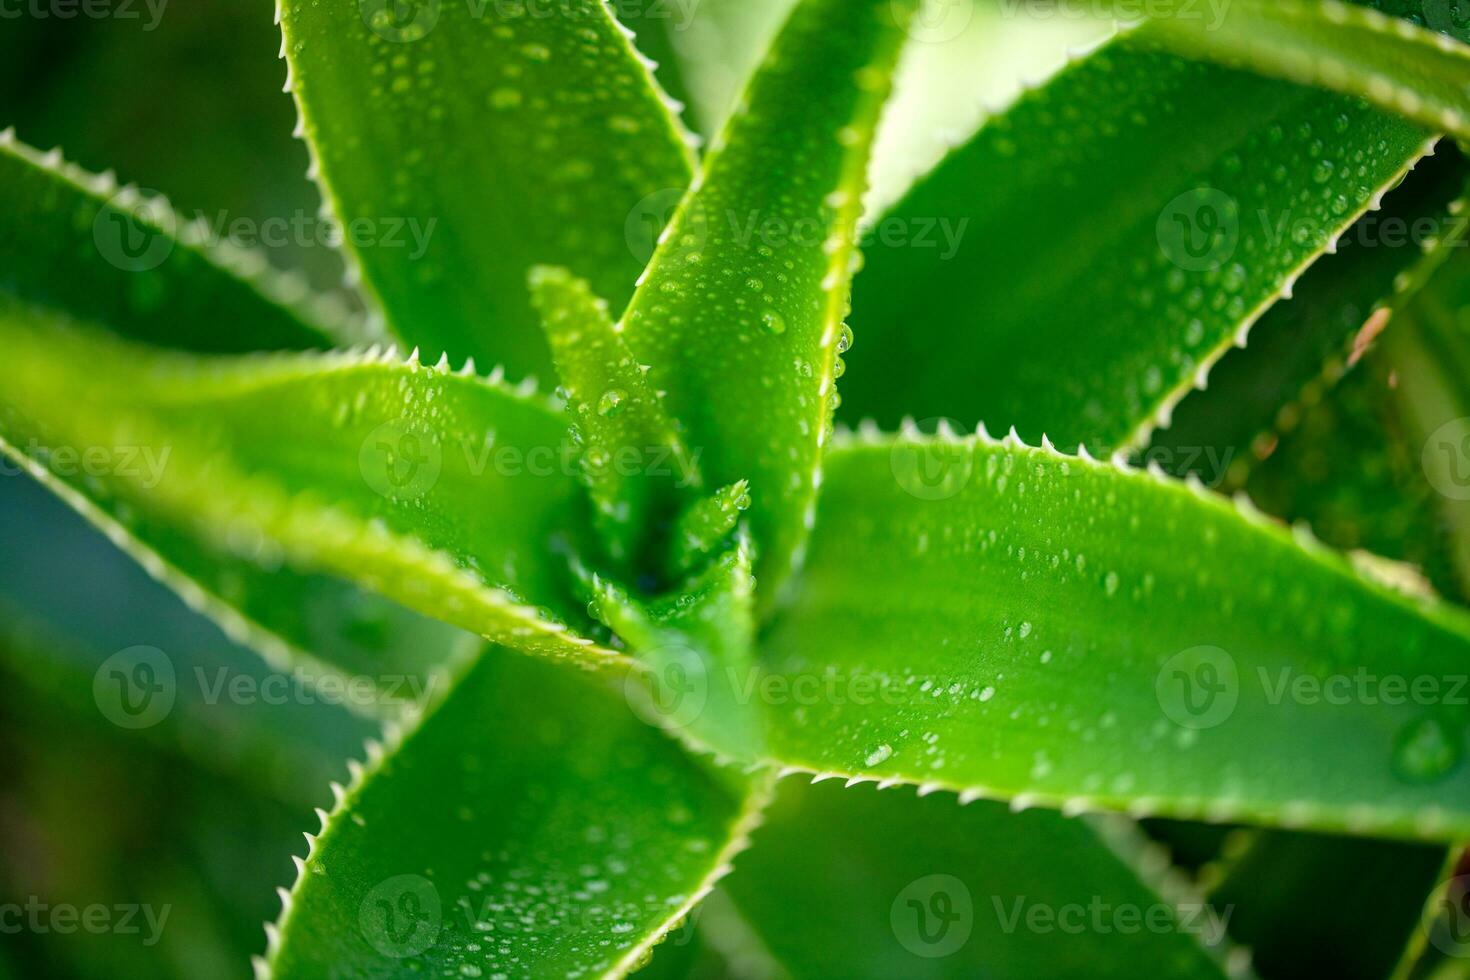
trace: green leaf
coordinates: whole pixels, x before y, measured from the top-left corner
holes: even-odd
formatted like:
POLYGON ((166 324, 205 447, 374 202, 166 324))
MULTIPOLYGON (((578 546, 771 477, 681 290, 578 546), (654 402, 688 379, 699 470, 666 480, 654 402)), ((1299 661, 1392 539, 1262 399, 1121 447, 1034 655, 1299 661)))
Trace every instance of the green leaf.
POLYGON ((696 460, 685 449, 681 435, 645 376, 646 368, 638 363, 624 342, 605 302, 593 294, 585 281, 574 278, 565 270, 538 266, 531 274, 531 291, 551 347, 553 360, 567 397, 572 436, 580 450, 580 469, 597 510, 603 544, 616 565, 625 569, 649 552, 659 529, 679 507, 680 497, 697 489, 701 481, 696 460))
POLYGON ((569 0, 532 11, 524 5, 367 1, 358 3, 282 0, 280 7, 291 82, 327 203, 349 229, 355 221, 377 233, 346 244, 365 284, 398 334, 435 359, 443 351, 504 364, 516 377, 550 367, 526 289, 528 269, 537 264, 566 265, 621 311, 667 213, 689 183, 693 163, 684 134, 611 13, 600 0, 569 0), (388 238, 394 222, 414 233, 388 238))
POLYGON ((695 502, 677 519, 671 538, 670 566, 675 574, 683 575, 694 571, 698 564, 719 548, 735 529, 742 513, 750 506, 748 482, 742 480, 727 486, 695 502))
POLYGON ((1445 847, 1264 831, 1256 836, 1209 895, 1215 908, 1232 909, 1229 932, 1236 941, 1251 949, 1253 967, 1263 977, 1322 975, 1363 979, 1388 977, 1420 924, 1421 909, 1440 878, 1448 856, 1445 847))
POLYGON ((631 716, 616 687, 535 660, 487 653, 417 729, 372 754, 311 845, 277 931, 270 930, 268 975, 284 980, 342 974, 366 978, 451 974, 623 975, 705 895, 743 844, 765 792, 758 787, 747 797, 739 782, 708 772, 668 739, 631 716))
POLYGON ((162 198, 119 186, 111 175, 93 175, 63 161, 59 153, 43 154, 16 141, 12 130, 0 132, 0 295, 48 307, 77 318, 100 323, 125 336, 159 345, 212 353, 328 347, 357 333, 338 302, 310 297, 304 280, 272 272, 264 257, 224 242, 209 243, 209 229, 182 221, 162 198))
POLYGON ((1187 396, 1173 412, 1169 427, 1156 431, 1142 455, 1178 477, 1193 472, 1210 487, 1238 489, 1259 457, 1274 449, 1278 435, 1364 356, 1375 338, 1447 258, 1465 244, 1467 167, 1463 156, 1448 144, 1385 198, 1383 208, 1361 218, 1340 240, 1337 254, 1321 259, 1301 278, 1292 301, 1274 306, 1251 331, 1246 348, 1229 351, 1210 371, 1208 386, 1187 396))
POLYGON ((630 646, 639 670, 625 681, 628 697, 646 720, 681 736, 698 751, 712 752, 720 762, 760 763, 764 746, 758 702, 749 687, 759 680, 756 670, 753 559, 748 541, 742 536, 734 548, 674 592, 648 603, 638 600, 617 584, 594 576, 591 586, 599 618, 630 646))
POLYGON ((1317 257, 1425 152, 1427 132, 1349 99, 1186 59, 1161 51, 1146 26, 1109 42, 996 116, 878 221, 854 295, 856 343, 844 383, 844 415, 892 424, 906 415, 1017 428, 1033 442, 1046 433, 1063 446, 1117 447, 1138 442, 1317 257))
POLYGON ((814 506, 821 451, 836 402, 836 360, 844 348, 850 276, 857 259, 855 237, 871 144, 903 38, 900 22, 913 13, 910 0, 807 0, 795 10, 746 95, 745 104, 713 146, 694 190, 682 203, 625 316, 626 339, 682 424, 712 486, 749 479, 763 597, 771 600, 798 553, 814 506))
POLYGON ((1373 8, 1407 8, 1416 21, 1427 11, 1433 27, 1450 27, 1450 5, 1389 3, 1343 2, 1336 0, 1230 0, 1216 18, 1162 17, 1155 22, 1155 34, 1183 52, 1359 97, 1432 128, 1464 138, 1470 135, 1470 52, 1462 26, 1459 39, 1373 8))
POLYGON ((836 976, 860 978, 1072 977, 1133 978, 1145 962, 1150 976, 1220 978, 1228 972, 1205 948, 1208 943, 1224 953, 1224 924, 1214 911, 1184 894, 1182 883, 1157 871, 1168 864, 1152 855, 1153 874, 1146 880, 1111 846, 1120 830, 1100 835, 1093 825, 1044 810, 1015 815, 994 802, 958 807, 952 798, 915 798, 908 792, 880 793, 869 787, 844 789, 834 783, 811 787, 785 780, 749 852, 739 857, 735 874, 722 884, 776 963, 795 980, 836 976))
POLYGON ((1470 646, 1470 621, 1464 612, 1383 588, 1322 547, 1199 488, 1007 441, 912 436, 866 439, 832 451, 816 537, 800 597, 770 629, 765 664, 790 687, 820 683, 841 693, 799 710, 778 704, 767 720, 773 755, 797 769, 907 782, 1076 810, 1123 807, 1134 813, 1439 839, 1470 831, 1470 783, 1463 757, 1468 712, 1456 689, 1470 646))
MULTIPOLYGON (((119 541, 137 541, 145 567, 176 585, 177 575, 195 579, 194 599, 208 611, 240 600, 270 626, 274 598, 289 594, 297 582, 277 569, 321 573, 359 585, 419 612, 516 648, 597 664, 608 655, 570 628, 586 622, 548 550, 557 536, 567 548, 580 545, 580 489, 568 463, 564 421, 556 407, 498 383, 378 352, 211 358, 153 352, 13 308, 0 315, 8 376, 0 402, 0 428, 7 450, 119 541)), ((376 662, 335 665, 354 672, 423 674, 442 664, 443 647, 408 644, 376 662)), ((347 612, 339 591, 325 596, 324 608, 339 616, 347 612)), ((286 618, 300 614, 296 604, 286 605, 286 618)))

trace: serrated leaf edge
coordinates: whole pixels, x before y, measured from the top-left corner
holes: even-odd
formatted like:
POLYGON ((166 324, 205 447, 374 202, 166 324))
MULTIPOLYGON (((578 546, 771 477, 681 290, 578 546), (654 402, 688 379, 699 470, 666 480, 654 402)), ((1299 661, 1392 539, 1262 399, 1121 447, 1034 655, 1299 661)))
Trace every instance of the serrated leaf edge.
POLYGON ((96 175, 65 159, 61 147, 44 152, 19 140, 13 126, 0 131, 0 153, 7 153, 94 198, 136 210, 142 208, 171 214, 177 242, 244 284, 268 302, 288 310, 307 325, 318 328, 329 339, 344 345, 370 342, 378 337, 363 319, 353 314, 341 296, 313 291, 302 272, 277 270, 260 250, 243 246, 229 239, 216 240, 202 222, 181 220, 164 195, 146 195, 135 185, 120 185, 112 170, 96 175))
MULTIPOLYGON (((329 826, 351 806, 371 777, 418 732, 423 724, 452 694, 455 684, 444 685, 439 696, 384 724, 381 738, 365 740, 362 760, 350 759, 346 762, 349 778, 345 786, 335 779, 328 784, 335 800, 330 812, 319 807, 313 810, 320 824, 317 832, 303 832, 308 847, 305 856, 292 856, 297 875, 290 888, 277 887, 282 909, 276 921, 265 923, 266 947, 264 954, 251 957, 255 980, 272 980, 274 964, 282 948, 282 935, 294 910, 294 900, 329 826)), ((731 824, 729 841, 716 853, 710 870, 688 897, 640 942, 600 975, 608 980, 624 977, 639 967, 655 947, 667 937, 733 868, 733 859, 750 846, 752 833, 763 823, 765 811, 773 797, 775 779, 765 775, 752 783, 750 792, 731 824)), ((472 664, 467 657, 456 672, 456 681, 472 664)), ((480 655, 495 655, 492 650, 483 650, 480 655)))

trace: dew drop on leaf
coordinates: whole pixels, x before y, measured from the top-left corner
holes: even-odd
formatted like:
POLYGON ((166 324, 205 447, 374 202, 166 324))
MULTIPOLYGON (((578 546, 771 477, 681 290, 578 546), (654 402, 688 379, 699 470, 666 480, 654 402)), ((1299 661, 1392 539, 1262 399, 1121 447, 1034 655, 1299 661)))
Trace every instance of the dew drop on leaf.
POLYGON ((1434 718, 1423 718, 1408 725, 1396 735, 1393 761, 1394 769, 1401 778, 1414 783, 1434 782, 1442 778, 1458 765, 1462 756, 1462 739, 1441 721, 1434 718))

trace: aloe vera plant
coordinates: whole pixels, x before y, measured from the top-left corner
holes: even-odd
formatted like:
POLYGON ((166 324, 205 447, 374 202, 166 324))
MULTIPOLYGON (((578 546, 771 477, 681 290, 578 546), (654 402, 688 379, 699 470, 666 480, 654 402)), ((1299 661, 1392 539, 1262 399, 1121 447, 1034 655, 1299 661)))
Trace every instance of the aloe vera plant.
MULTIPOLYGON (((1470 31, 1452 4, 1234 0, 1208 19, 1192 5, 1109 26, 931 161, 875 189, 875 148, 920 100, 953 98, 930 65, 965 28, 1011 30, 1018 6, 900 0, 705 1, 672 19, 640 3, 279 0, 282 53, 314 177, 349 270, 347 295, 321 294, 151 195, 0 134, 0 450, 140 565, 103 628, 83 629, 97 568, 52 501, 28 490, 0 507, 15 545, 0 574, 4 669, 44 697, 104 718, 131 758, 142 743, 203 768, 201 798, 227 813, 213 779, 229 780, 242 823, 264 825, 332 793, 253 964, 261 978, 694 976, 1462 976, 1470 887, 1457 862, 1470 831, 1470 588, 1467 276, 1470 31), (752 75, 728 110, 708 55, 711 40, 752 75), (283 675, 325 703, 249 704, 283 675), (695 98, 701 141, 668 91, 695 98), (195 612, 168 612, 160 582, 195 612)), ((191 925, 138 975, 232 975, 191 925)))

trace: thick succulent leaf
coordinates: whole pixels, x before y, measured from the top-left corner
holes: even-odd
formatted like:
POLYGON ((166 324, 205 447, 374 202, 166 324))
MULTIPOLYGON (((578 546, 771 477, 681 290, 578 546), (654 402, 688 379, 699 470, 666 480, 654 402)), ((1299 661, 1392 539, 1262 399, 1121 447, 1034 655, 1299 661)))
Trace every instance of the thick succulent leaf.
POLYGON ((1281 832, 1261 832, 1233 860, 1224 876, 1210 891, 1210 902, 1218 909, 1230 909, 1230 936, 1252 951, 1252 965, 1263 978, 1321 975, 1368 980, 1389 976, 1420 925, 1421 913, 1427 898, 1441 880, 1448 853, 1445 847, 1281 832))
POLYGON ((347 242, 365 284, 398 334, 436 358, 441 351, 503 363, 516 376, 550 367, 526 289, 528 269, 537 264, 566 265, 621 310, 669 210, 688 186, 693 164, 684 136, 647 69, 602 0, 568 0, 529 11, 525 5, 366 1, 361 4, 281 0, 285 56, 326 202, 343 222, 407 228, 412 235, 376 239, 370 247, 347 242))
POLYGON ((657 81, 671 101, 670 109, 683 110, 688 100, 685 66, 675 53, 674 39, 689 29, 704 7, 703 3, 678 2, 653 2, 648 0, 608 0, 619 23, 632 32, 635 49, 650 62, 657 81))
MULTIPOLYGON (((297 584, 276 569, 308 570, 350 581, 431 617, 520 649, 597 663, 608 655, 568 629, 586 618, 570 601, 562 565, 552 552, 554 535, 567 546, 579 545, 580 489, 567 458, 564 420, 553 405, 480 378, 382 355, 344 353, 217 358, 158 353, 83 330, 44 321, 30 310, 10 309, 0 319, 8 372, 0 405, 6 449, 111 533, 140 545, 146 566, 166 577, 180 572, 227 605, 243 595, 248 611, 268 618, 273 611, 252 589, 283 593, 297 584), (219 553, 235 560, 217 567, 219 553)), ((444 651, 412 643, 379 663, 337 664, 356 673, 423 672, 441 663, 444 651)), ((351 615, 340 590, 323 596, 330 615, 351 615)))
POLYGON ((305 684, 300 672, 286 678, 267 668, 253 652, 231 642, 146 573, 57 498, 25 476, 12 472, 0 477, 0 524, 6 543, 6 560, 0 564, 0 665, 24 682, 30 696, 104 725, 257 788, 266 796, 309 807, 374 727, 349 712, 376 707, 377 684, 343 685, 334 689, 314 689, 305 684))
POLYGON ((43 154, 22 144, 8 130, 0 134, 0 294, 105 325, 125 337, 199 352, 242 353, 258 350, 325 348, 355 332, 339 302, 310 298, 304 281, 271 272, 265 258, 223 242, 210 244, 208 230, 182 221, 161 197, 145 195, 135 188, 120 188, 112 175, 92 175, 62 160, 59 153, 43 154))
POLYGON ((437 974, 529 977, 625 974, 687 913, 725 870, 753 824, 763 792, 747 794, 740 781, 705 770, 676 744, 632 715, 617 686, 526 658, 499 656, 491 649, 414 732, 391 742, 354 780, 312 844, 268 952, 268 975, 284 979, 341 975, 374 979, 437 974))
POLYGON ((624 682, 630 700, 645 719, 679 735, 697 750, 713 753, 721 762, 760 763, 764 746, 758 698, 753 689, 760 679, 756 671, 753 559, 748 541, 742 537, 736 546, 674 592, 649 603, 641 601, 616 584, 597 577, 591 584, 598 617, 629 645, 639 670, 624 682))
POLYGON ((950 797, 915 798, 909 790, 886 793, 828 783, 813 787, 787 779, 734 874, 722 885, 773 959, 795 980, 836 976, 855 978, 1075 977, 1132 978, 1146 962, 1150 976, 1220 978, 1228 972, 1206 945, 1223 948, 1225 922, 1202 902, 1183 895, 1182 882, 1158 873, 1168 864, 1154 853, 1147 881, 1090 824, 1043 810, 1013 816, 1003 805, 987 802, 961 808, 950 797))
POLYGON ((687 575, 711 554, 715 553, 734 531, 742 514, 750 505, 748 482, 742 480, 721 488, 713 493, 696 501, 683 512, 675 523, 670 540, 670 569, 676 575, 687 575))
POLYGON ((1329 0, 1230 0, 1215 18, 1162 17, 1155 24, 1156 35, 1182 51, 1359 97, 1428 126, 1466 139, 1470 133, 1470 48, 1463 43, 1467 36, 1464 26, 1454 31, 1453 4, 1435 1, 1409 7, 1416 20, 1430 14, 1427 27, 1374 8, 1383 7, 1392 13, 1407 4, 1329 0))
POLYGON ((686 450, 680 432, 646 378, 646 368, 638 363, 624 342, 604 300, 594 295, 587 283, 562 269, 539 267, 531 272, 531 289, 567 401, 572 437, 579 445, 580 469, 596 509, 604 546, 616 565, 626 570, 663 536, 656 533, 678 511, 681 498, 698 490, 701 480, 696 460, 686 450))
POLYGON ((1046 432, 1061 445, 1121 446, 1139 440, 1320 253, 1412 165, 1426 146, 1427 131, 1347 98, 1186 59, 1160 50, 1147 25, 1092 52, 988 122, 879 222, 854 294, 856 344, 844 384, 844 413, 892 424, 905 414, 1016 428, 1033 441, 1046 432))
POLYGON ((767 667, 788 682, 843 692, 806 706, 774 705, 767 724, 773 754, 788 765, 809 770, 908 782, 1075 809, 1102 807, 1152 814, 1444 839, 1470 830, 1470 781, 1463 759, 1467 717, 1461 682, 1470 643, 1470 621, 1463 612, 1388 590, 1321 547, 1199 488, 1010 441, 929 439, 866 439, 830 453, 822 516, 800 596, 773 626, 764 646, 767 667))
POLYGON ((851 273, 857 261, 856 233, 871 143, 904 35, 900 26, 912 12, 912 0, 806 0, 796 8, 747 92, 745 104, 713 146, 693 193, 681 204, 625 316, 626 339, 682 424, 712 486, 749 479, 752 500, 750 518, 757 543, 762 595, 773 596, 794 560, 812 516, 822 448, 836 401, 836 364, 843 349, 851 273))
POLYGON ((1337 254, 1322 259, 1301 278, 1292 300, 1273 307, 1251 331, 1246 347, 1230 351, 1211 369, 1207 387, 1188 395, 1173 412, 1169 426, 1153 433, 1143 457, 1179 477, 1191 472, 1213 488, 1237 489, 1258 459, 1274 449, 1279 435, 1362 358, 1381 331, 1454 251, 1464 246, 1470 219, 1466 215, 1465 187, 1468 173, 1463 155, 1447 144, 1386 198, 1382 209, 1360 219, 1340 240, 1337 254))

